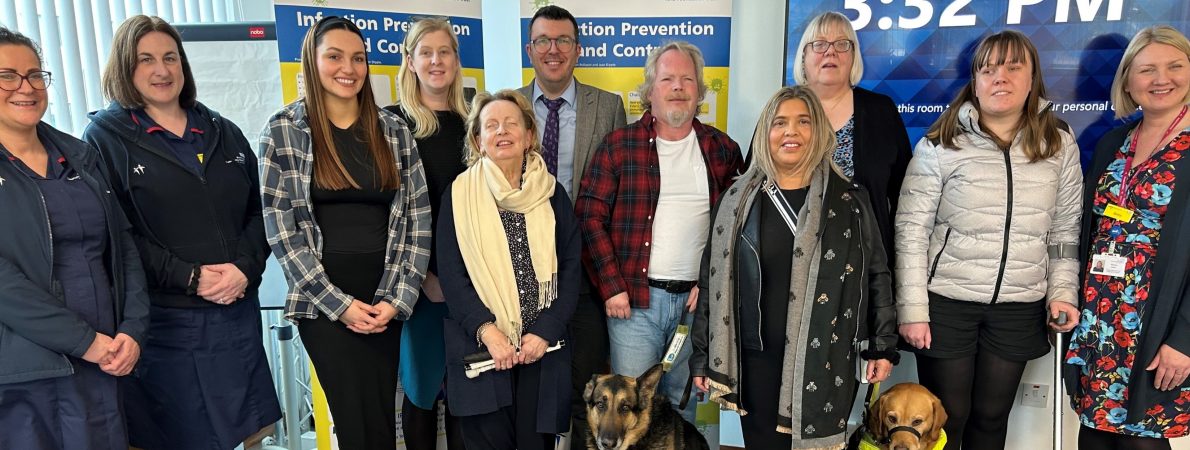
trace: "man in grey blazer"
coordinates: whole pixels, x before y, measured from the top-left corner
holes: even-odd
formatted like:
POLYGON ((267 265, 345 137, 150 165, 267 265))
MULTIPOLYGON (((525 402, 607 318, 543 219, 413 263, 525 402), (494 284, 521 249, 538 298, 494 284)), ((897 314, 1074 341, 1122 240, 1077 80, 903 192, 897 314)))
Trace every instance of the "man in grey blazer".
MULTIPOLYGON (((524 48, 534 66, 535 80, 518 90, 532 102, 538 124, 537 129, 547 164, 574 203, 580 182, 595 150, 609 131, 626 126, 626 115, 623 102, 618 95, 580 83, 573 75, 580 52, 577 22, 573 15, 563 8, 551 5, 540 8, 529 22, 529 41, 524 48)), ((603 302, 590 294, 590 288, 585 277, 579 301, 570 323, 568 344, 572 346, 572 418, 571 449, 586 449, 586 409, 582 397, 583 389, 594 372, 604 369, 608 356, 608 335, 603 302)))

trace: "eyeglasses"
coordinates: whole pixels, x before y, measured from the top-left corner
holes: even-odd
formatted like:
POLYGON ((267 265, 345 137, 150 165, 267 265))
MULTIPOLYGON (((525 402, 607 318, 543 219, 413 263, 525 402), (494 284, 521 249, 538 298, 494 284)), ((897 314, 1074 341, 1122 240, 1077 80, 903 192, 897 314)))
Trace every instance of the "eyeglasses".
POLYGON ((22 76, 15 72, 0 72, 0 89, 7 91, 17 91, 26 80, 33 89, 38 90, 46 90, 50 84, 51 80, 51 73, 47 71, 35 71, 22 76))
POLYGON ((806 45, 816 53, 826 53, 829 48, 833 47, 836 52, 842 53, 851 51, 853 47, 853 41, 846 39, 834 41, 817 40, 809 43, 806 45))
POLYGON ((576 42, 575 38, 565 37, 553 38, 539 37, 531 41, 533 49, 538 53, 546 53, 551 49, 551 44, 556 47, 558 51, 564 53, 569 52, 574 49, 576 42))

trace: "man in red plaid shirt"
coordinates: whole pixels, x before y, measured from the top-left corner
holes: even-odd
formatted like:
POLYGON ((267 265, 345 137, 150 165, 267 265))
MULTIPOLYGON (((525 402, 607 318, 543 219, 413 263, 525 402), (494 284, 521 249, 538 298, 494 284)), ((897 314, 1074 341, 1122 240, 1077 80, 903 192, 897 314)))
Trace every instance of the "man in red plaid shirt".
MULTIPOLYGON (((584 236, 583 261, 595 289, 603 300, 608 317, 612 369, 617 373, 634 377, 661 361, 669 341, 677 329, 684 309, 693 312, 697 299, 696 282, 710 223, 710 211, 721 193, 743 169, 739 146, 720 130, 701 124, 695 117, 707 89, 703 81, 704 62, 700 49, 680 40, 655 49, 647 59, 644 82, 638 89, 645 112, 640 120, 607 135, 594 156, 582 180, 576 206, 584 236)), ((662 389, 676 408, 687 386, 690 343, 687 339, 662 383, 662 389)), ((690 405, 680 413, 693 424, 695 407, 690 405)))

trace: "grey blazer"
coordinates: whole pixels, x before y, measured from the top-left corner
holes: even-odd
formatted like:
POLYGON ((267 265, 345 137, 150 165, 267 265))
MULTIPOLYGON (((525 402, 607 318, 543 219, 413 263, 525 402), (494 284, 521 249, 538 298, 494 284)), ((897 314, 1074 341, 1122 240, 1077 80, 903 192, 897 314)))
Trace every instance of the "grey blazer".
MULTIPOLYGON (((570 192, 577 193, 583 176, 596 149, 607 134, 613 130, 626 126, 626 115, 623 102, 618 95, 581 83, 575 78, 576 96, 576 122, 573 171, 573 178, 570 192)), ((534 80, 517 90, 532 102, 534 80)), ((571 197, 572 205, 578 195, 571 197)))

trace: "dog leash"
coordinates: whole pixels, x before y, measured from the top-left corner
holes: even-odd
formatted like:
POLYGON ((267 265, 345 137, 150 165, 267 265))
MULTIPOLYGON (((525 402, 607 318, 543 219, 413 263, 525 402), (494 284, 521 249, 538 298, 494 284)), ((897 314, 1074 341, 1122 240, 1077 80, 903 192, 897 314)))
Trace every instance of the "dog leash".
MULTIPOLYGON (((685 324, 685 321, 689 311, 684 304, 681 308, 682 312, 680 316, 678 326, 662 360, 663 371, 668 372, 673 368, 673 364, 685 341, 688 337, 690 326, 685 324)), ((693 376, 688 374, 684 391, 678 406, 678 410, 684 410, 688 405, 693 384, 693 376)))

